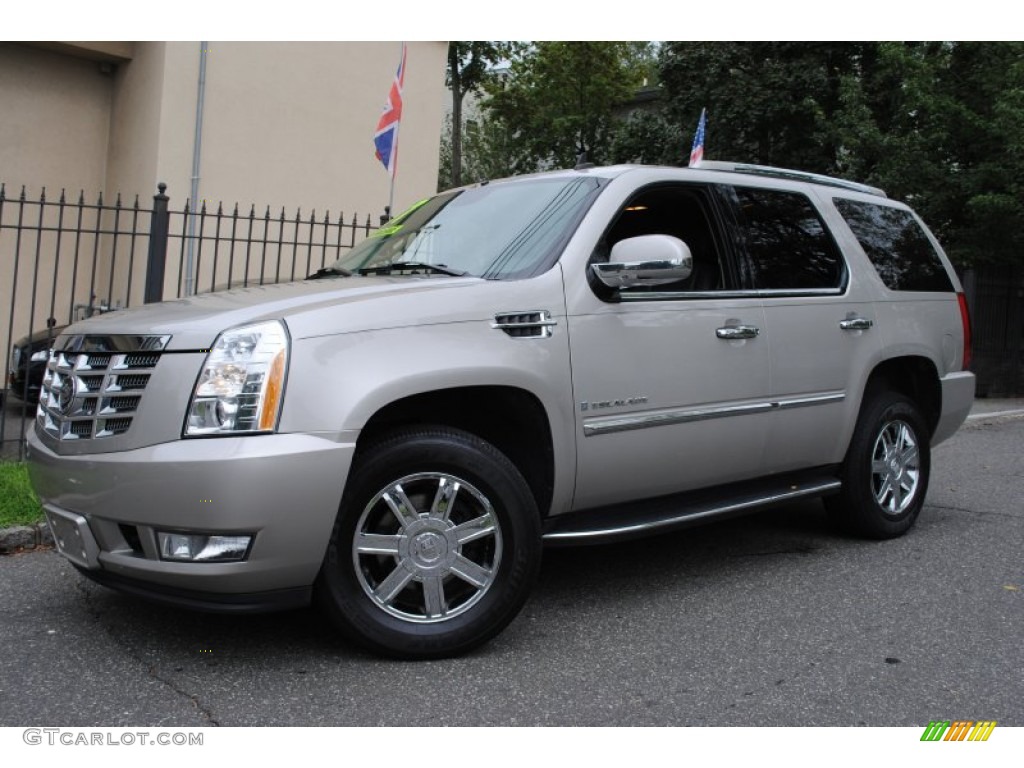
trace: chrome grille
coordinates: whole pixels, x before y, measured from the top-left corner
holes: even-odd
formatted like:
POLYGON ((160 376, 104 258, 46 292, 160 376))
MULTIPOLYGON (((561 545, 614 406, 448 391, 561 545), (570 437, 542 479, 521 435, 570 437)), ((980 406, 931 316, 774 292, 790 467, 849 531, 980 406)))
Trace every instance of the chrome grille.
MULTIPOLYGON (((129 430, 151 376, 160 359, 160 352, 136 352, 78 351, 74 347, 52 350, 43 381, 37 413, 37 426, 43 433, 62 441, 108 438, 124 434, 129 430)), ((95 347, 101 340, 88 339, 95 347)))

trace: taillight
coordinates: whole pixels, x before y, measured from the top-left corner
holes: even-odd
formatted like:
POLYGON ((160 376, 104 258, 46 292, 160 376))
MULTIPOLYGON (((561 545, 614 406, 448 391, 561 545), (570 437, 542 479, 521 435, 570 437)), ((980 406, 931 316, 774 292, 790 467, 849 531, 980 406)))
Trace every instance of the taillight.
POLYGON ((963 355, 962 370, 968 370, 972 361, 971 338, 971 330, 969 312, 966 297, 962 291, 957 293, 963 329, 963 355))

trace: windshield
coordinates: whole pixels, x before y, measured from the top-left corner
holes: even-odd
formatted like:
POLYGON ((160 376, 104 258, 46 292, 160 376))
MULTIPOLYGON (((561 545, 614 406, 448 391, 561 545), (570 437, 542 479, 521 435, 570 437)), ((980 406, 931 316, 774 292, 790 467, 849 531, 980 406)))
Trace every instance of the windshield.
POLYGON ((550 266, 555 250, 563 245, 600 185, 600 180, 592 177, 567 178, 563 177, 504 183, 448 192, 418 203, 369 237, 327 269, 345 273, 380 273, 395 265, 415 264, 438 268, 422 270, 428 274, 463 274, 493 279, 511 279, 528 277, 550 266))

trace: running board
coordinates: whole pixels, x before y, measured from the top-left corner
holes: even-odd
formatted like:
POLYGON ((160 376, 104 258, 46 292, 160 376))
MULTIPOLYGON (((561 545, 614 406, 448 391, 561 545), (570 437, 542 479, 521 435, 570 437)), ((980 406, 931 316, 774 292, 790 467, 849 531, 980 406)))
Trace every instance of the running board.
POLYGON ((568 546, 606 543, 610 541, 636 538, 717 519, 739 515, 759 509, 805 498, 826 496, 840 491, 841 483, 834 474, 816 473, 784 476, 698 492, 662 497, 646 501, 618 504, 549 518, 543 540, 547 546, 568 546))

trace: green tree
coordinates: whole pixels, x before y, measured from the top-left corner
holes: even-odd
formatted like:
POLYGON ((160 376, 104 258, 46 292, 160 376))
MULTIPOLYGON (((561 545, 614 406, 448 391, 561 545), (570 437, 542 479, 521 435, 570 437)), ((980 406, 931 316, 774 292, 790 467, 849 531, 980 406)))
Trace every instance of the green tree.
POLYGON ((693 130, 702 109, 707 108, 706 158, 792 167, 819 172, 834 171, 837 152, 830 120, 839 104, 844 74, 850 72, 865 43, 837 43, 762 42, 758 43, 715 42, 693 43, 679 42, 666 44, 661 51, 661 76, 668 118, 693 130))
MULTIPOLYGON (((464 121, 462 136, 462 183, 470 183, 501 178, 512 175, 516 172, 513 161, 513 151, 508 130, 500 120, 482 115, 464 121)), ((443 129, 440 153, 440 164, 438 192, 453 187, 451 175, 452 137, 452 118, 447 116, 443 129)))
POLYGON ((642 83, 651 57, 649 44, 645 42, 539 42, 512 60, 509 76, 486 86, 489 97, 484 103, 487 117, 503 127, 513 158, 513 168, 520 173, 540 168, 573 166, 579 153, 586 153, 592 161, 602 161, 607 158, 615 121, 615 107, 627 100, 642 83))
MULTIPOLYGON (((705 157, 779 166, 832 174, 876 184, 893 197, 910 202, 937 233, 953 260, 962 265, 988 261, 1020 261, 1024 248, 1024 57, 1024 43, 743 43, 669 43, 661 49, 661 76, 665 97, 663 113, 647 122, 693 130, 702 107, 709 110, 705 157)), ((643 160, 664 159, 657 145, 658 137, 643 121, 627 121, 616 147, 647 146, 643 160)), ((662 144, 678 157, 678 138, 666 136, 662 144)))
MULTIPOLYGON (((485 83, 493 77, 494 67, 513 55, 523 47, 520 43, 495 41, 454 41, 449 43, 446 76, 446 84, 452 92, 452 114, 449 132, 449 146, 447 157, 449 173, 448 179, 439 182, 439 186, 460 186, 462 182, 463 154, 463 104, 466 95, 471 92, 480 92, 485 83)), ((442 164, 442 174, 446 167, 442 164)))
POLYGON ((965 265, 987 262, 1019 262, 1024 251, 1024 117, 1024 44, 1018 43, 881 43, 861 63, 855 77, 845 78, 841 110, 836 113, 835 127, 843 151, 842 172, 878 185, 894 197, 910 201, 932 227, 955 262, 965 265))
MULTIPOLYGON (((656 165, 683 165, 688 157, 692 141, 692 132, 688 134, 681 124, 669 116, 665 109, 657 110, 633 110, 616 128, 609 143, 610 161, 614 163, 638 163, 656 165)), ((696 120, 690 130, 696 129, 696 120)))

